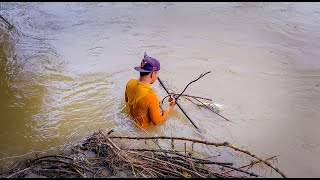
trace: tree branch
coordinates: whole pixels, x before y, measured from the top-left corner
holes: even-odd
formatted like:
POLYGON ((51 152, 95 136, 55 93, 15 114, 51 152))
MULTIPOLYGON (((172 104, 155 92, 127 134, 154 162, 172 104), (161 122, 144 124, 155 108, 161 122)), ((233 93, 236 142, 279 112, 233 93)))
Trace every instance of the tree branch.
POLYGON ((188 84, 184 89, 178 96, 177 98, 176 96, 176 100, 178 100, 178 99, 185 91, 189 85, 197 81, 201 78, 205 76, 207 74, 212 72, 210 71, 209 71, 205 73, 200 75, 197 79, 194 80, 189 83, 188 84))

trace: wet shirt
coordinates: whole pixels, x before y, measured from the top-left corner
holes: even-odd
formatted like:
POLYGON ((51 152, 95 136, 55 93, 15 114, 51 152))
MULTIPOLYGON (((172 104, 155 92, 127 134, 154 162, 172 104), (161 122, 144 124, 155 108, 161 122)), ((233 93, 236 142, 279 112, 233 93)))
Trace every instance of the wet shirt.
POLYGON ((158 97, 153 90, 147 83, 141 82, 139 80, 135 79, 130 79, 127 84, 125 94, 125 100, 130 110, 130 114, 137 124, 139 126, 145 129, 149 128, 162 122, 167 118, 168 114, 168 110, 164 110, 162 115, 159 105, 159 101, 158 97))

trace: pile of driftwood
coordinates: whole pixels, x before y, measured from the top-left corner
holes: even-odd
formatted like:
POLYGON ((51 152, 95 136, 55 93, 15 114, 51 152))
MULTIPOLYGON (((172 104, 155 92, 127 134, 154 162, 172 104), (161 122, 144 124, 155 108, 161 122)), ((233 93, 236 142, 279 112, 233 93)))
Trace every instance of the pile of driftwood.
POLYGON ((73 147, 71 154, 67 156, 57 155, 43 156, 32 160, 28 160, 23 167, 12 169, 6 177, 26 177, 31 173, 40 177, 51 177, 55 178, 66 177, 70 178, 75 177, 85 178, 110 177, 114 177, 157 178, 161 177, 176 178, 197 178, 220 177, 224 178, 235 177, 265 177, 249 170, 257 163, 267 165, 263 168, 270 168, 279 173, 282 177, 286 177, 280 170, 276 168, 268 161, 276 158, 277 156, 263 159, 248 151, 226 142, 219 143, 209 142, 193 139, 174 137, 137 137, 111 136, 112 130, 105 134, 99 130, 79 144, 73 147), (203 158, 197 155, 193 148, 194 144, 202 144, 208 146, 225 147, 241 153, 246 154, 255 159, 248 164, 237 168, 232 162, 220 162, 203 158), (148 140, 158 144, 158 148, 130 148, 124 143, 125 139, 132 141, 144 142, 148 140), (187 142, 193 146, 187 148, 185 145, 182 150, 177 150, 175 146, 179 142, 187 142), (159 145, 159 141, 167 141, 171 142, 171 148, 164 148, 159 145))

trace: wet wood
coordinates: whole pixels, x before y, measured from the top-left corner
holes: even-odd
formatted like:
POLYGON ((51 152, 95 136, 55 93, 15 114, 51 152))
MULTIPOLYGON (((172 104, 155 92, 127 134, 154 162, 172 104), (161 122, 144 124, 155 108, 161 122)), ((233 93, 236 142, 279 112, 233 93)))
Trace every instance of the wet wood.
MULTIPOLYGON (((201 143, 206 145, 225 146, 230 147, 237 151, 248 154, 260 160, 261 158, 250 152, 227 142, 210 142, 187 138, 169 137, 139 137, 117 136, 110 136, 112 130, 106 135, 100 131, 96 132, 79 145, 74 147, 78 151, 72 151, 72 159, 70 156, 52 155, 37 158, 33 160, 28 160, 28 167, 12 174, 6 177, 15 177, 13 176, 25 177, 28 170, 32 169, 32 172, 40 173, 41 176, 50 177, 78 177, 82 178, 101 177, 106 177, 100 170, 108 168, 114 174, 120 171, 126 172, 128 177, 145 178, 208 178, 212 177, 229 178, 254 176, 255 177, 264 177, 258 174, 241 169, 244 167, 234 167, 232 162, 216 162, 212 160, 202 158, 188 151, 187 142, 192 142, 192 146, 196 143, 201 143), (144 148, 138 149, 128 148, 121 146, 121 139, 133 139, 144 142, 147 138, 159 141, 169 139, 171 144, 179 141, 183 141, 182 150, 172 149, 150 149, 144 148), (80 151, 95 152, 96 156, 88 161, 88 157, 83 157, 86 153, 80 151), (227 168, 232 170, 221 171, 221 168, 227 168)), ((255 165, 258 161, 254 161, 249 166, 255 165)), ((264 162, 268 159, 265 160, 259 162, 264 162)))

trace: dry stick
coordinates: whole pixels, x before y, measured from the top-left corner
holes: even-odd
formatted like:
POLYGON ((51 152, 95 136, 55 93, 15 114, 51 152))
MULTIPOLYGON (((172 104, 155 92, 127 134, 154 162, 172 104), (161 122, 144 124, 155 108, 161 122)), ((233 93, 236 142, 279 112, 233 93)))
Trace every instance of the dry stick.
POLYGON ((239 168, 237 168, 229 166, 223 166, 234 170, 238 170, 237 171, 245 173, 251 176, 259 177, 263 177, 263 176, 255 174, 256 173, 249 172, 242 170, 239 168))
MULTIPOLYGON (((182 177, 186 178, 189 177, 184 174, 185 173, 179 172, 182 171, 182 170, 178 168, 180 167, 176 167, 172 165, 170 165, 170 169, 171 168, 176 172, 182 176, 182 177), (181 171, 179 171, 179 170, 180 170, 181 171)), ((168 162, 170 162, 169 160, 168 162)), ((169 168, 169 167, 168 166, 168 168, 169 168)))
MULTIPOLYGON (((183 93, 191 83, 195 82, 207 74, 211 72, 210 70, 209 72, 207 72, 203 74, 200 75, 197 79, 190 82, 185 88, 178 96, 176 99, 177 101, 178 99, 183 93)), ((215 112, 202 102, 200 100, 196 99, 200 97, 195 98, 197 97, 193 96, 193 98, 205 106, 205 107, 221 117, 230 122, 235 123, 230 120, 215 112)), ((167 96, 162 100, 162 104, 164 100, 167 96)), ((161 82, 159 78, 158 78, 160 82, 161 82)), ((163 85, 162 85, 163 87, 165 86, 163 85)), ((168 92, 167 93, 170 95, 168 92)), ((190 97, 192 96, 187 96, 190 97)))
POLYGON ((152 171, 164 177, 165 177, 165 175, 151 168, 147 168, 151 170, 149 171, 152 171))
POLYGON ((140 174, 145 178, 149 178, 147 177, 142 173, 142 172, 140 174))
MULTIPOLYGON (((113 132, 115 131, 112 129, 107 133, 107 137, 108 136, 113 132)), ((100 135, 102 133, 100 130, 100 135)))
MULTIPOLYGON (((180 109, 188 119, 198 131, 198 132, 202 133, 200 129, 195 125, 191 119, 182 108, 176 100, 176 103, 180 109)), ((167 93, 170 94, 169 92, 164 85, 159 76, 158 79, 160 83, 167 93)))
POLYGON ((53 162, 57 162, 67 164, 72 166, 76 166, 76 167, 84 169, 89 171, 93 173, 95 172, 91 170, 86 167, 83 167, 79 165, 72 163, 62 160, 58 159, 39 159, 41 160, 37 160, 37 161, 33 163, 38 163, 44 161, 53 162))
MULTIPOLYGON (((186 97, 181 96, 186 99, 198 107, 198 105, 190 99, 186 97)), ((213 110, 207 107, 208 109, 214 112, 213 110)), ((203 105, 207 106, 204 104, 203 104, 203 105)), ((195 98, 194 97, 194 99, 195 99, 195 98)), ((197 100, 197 99, 196 98, 196 100, 197 100)), ((218 115, 219 115, 219 114, 218 113, 218 115)), ((234 123, 234 122, 233 121, 233 123, 234 123)))
MULTIPOLYGON (((177 173, 182 176, 185 177, 185 175, 184 175, 180 172, 175 169, 175 167, 179 167, 182 168, 184 167, 181 167, 181 166, 166 162, 164 162, 164 165, 171 165, 173 167, 170 167, 176 171, 172 171, 176 173, 177 173)), ((143 157, 142 156, 143 159, 155 162, 162 161, 159 159, 155 158, 151 159, 153 158, 143 157)), ((188 169, 185 168, 187 171, 188 169)), ((168 166, 164 166, 166 167, 168 166)))
POLYGON ((162 154, 162 156, 163 156, 163 155, 162 154))
MULTIPOLYGON (((177 177, 178 177, 182 176, 174 171, 169 170, 171 169, 165 169, 159 168, 155 166, 153 168, 159 171, 163 171, 162 172, 166 173, 170 174, 169 173, 176 176, 177 177)), ((165 174, 164 176, 166 176, 165 174)))
MULTIPOLYGON (((164 155, 159 155, 162 156, 164 155)), ((252 175, 251 173, 250 175, 252 175)), ((248 174, 249 174, 249 173, 248 172, 248 174)), ((217 176, 217 175, 216 174, 216 176, 217 176)), ((221 175, 220 174, 220 176, 221 176, 221 175)))
POLYGON ((93 165, 94 165, 98 163, 94 163, 94 164, 88 161, 88 158, 85 158, 84 161, 88 164, 92 166, 93 165))
POLYGON ((227 142, 225 142, 226 146, 230 147, 231 148, 249 155, 261 161, 267 165, 272 168, 282 176, 282 177, 287 178, 286 175, 281 172, 278 168, 274 167, 268 162, 264 160, 259 157, 258 157, 254 154, 244 149, 236 147, 236 146, 227 142))
MULTIPOLYGON (((133 165, 137 167, 139 167, 143 169, 143 171, 142 172, 148 169, 153 170, 155 173, 156 171, 150 168, 146 168, 143 166, 148 166, 148 167, 152 166, 154 169, 154 167, 156 164, 149 163, 145 164, 140 164, 142 163, 135 162, 133 165)), ((158 173, 162 175, 164 174, 157 172, 158 173)))
MULTIPOLYGON (((114 152, 116 154, 125 162, 131 164, 129 165, 133 165, 133 163, 129 160, 124 157, 118 153, 112 148, 111 148, 114 152)), ((111 146, 115 147, 118 151, 121 151, 121 149, 115 144, 114 143, 109 137, 104 136, 106 139, 111 145, 111 146)))
POLYGON ((10 29, 13 28, 13 24, 12 26, 1 14, 0 17, 4 22, 8 24, 10 29))
MULTIPOLYGON (((195 166, 192 166, 190 164, 183 162, 184 160, 186 159, 180 159, 181 160, 182 160, 182 162, 177 159, 172 159, 168 161, 174 163, 175 163, 183 165, 190 166, 192 167, 195 172, 200 173, 198 172, 194 169, 195 167, 199 169, 205 170, 207 169, 203 169, 202 167, 195 166)), ((226 176, 219 173, 210 171, 212 173, 216 176, 219 177, 226 177, 226 176)), ((159 159, 163 159, 163 156, 164 155, 158 154, 158 156, 162 156, 162 157, 158 157, 159 159)), ((186 162, 190 162, 192 165, 192 161, 191 160, 189 161, 186 162)), ((164 160, 166 160, 165 158, 164 160)))
POLYGON ((142 154, 138 153, 134 151, 129 151, 130 153, 139 154, 140 154, 141 157, 144 158, 148 159, 149 160, 157 162, 161 162, 165 164, 163 165, 171 165, 178 168, 183 169, 190 172, 194 173, 200 177, 204 177, 202 175, 197 173, 193 171, 178 165, 168 162, 166 162, 162 160, 157 158, 153 158, 142 154))
MULTIPOLYGON (((253 176, 258 177, 261 175, 257 175, 253 173, 241 170, 239 170, 236 168, 231 167, 225 164, 219 164, 214 162, 210 163, 205 163, 199 162, 202 164, 214 164, 219 165, 225 167, 231 168, 239 171, 250 175, 253 176)), ((175 157, 178 159, 176 160, 173 159, 173 161, 184 164, 184 163, 177 160, 184 160, 184 158, 179 157, 175 157)), ((221 176, 223 176, 222 173, 217 173, 221 176)), ((191 158, 190 160, 189 158, 190 162, 192 162, 191 160, 194 158, 191 158)), ((197 163, 196 161, 192 161, 195 163, 197 163)), ((159 156, 163 156, 161 155, 159 154, 159 156)), ((198 166, 197 168, 199 168, 198 166)), ((214 173, 216 173, 215 171, 214 173)))
POLYGON ((148 165, 143 164, 145 165, 140 167, 142 168, 140 169, 144 169, 138 173, 140 173, 140 174, 144 172, 145 171, 146 171, 153 177, 154 177, 152 173, 149 171, 152 171, 160 175, 160 176, 164 176, 165 175, 159 172, 154 169, 149 168, 147 167, 148 168, 144 167, 145 166, 151 166, 151 164, 146 164, 148 165))
MULTIPOLYGON (((233 165, 233 163, 214 162, 209 160, 205 160, 200 158, 192 157, 193 156, 189 157, 187 156, 179 153, 179 152, 183 152, 185 151, 166 150, 164 151, 168 154, 177 155, 175 156, 169 156, 170 158, 179 156, 182 157, 187 158, 185 157, 190 158, 196 160, 198 160, 194 162, 206 164, 220 164, 229 165, 233 165)), ((125 150, 137 151, 152 152, 162 152, 161 150, 155 149, 134 149, 130 148, 132 149, 122 149, 125 150)))
MULTIPOLYGON (((192 103, 197 106, 197 104, 190 99, 186 97, 181 96, 192 103)), ((198 106, 198 108, 199 108, 199 107, 198 106)))
POLYGON ((175 171, 177 170, 173 168, 171 169, 167 166, 162 166, 158 164, 155 164, 154 162, 150 162, 149 160, 149 167, 153 167, 149 169, 151 170, 158 173, 159 174, 164 177, 166 176, 165 174, 161 173, 160 172, 164 172, 172 174, 178 176, 176 177, 180 177, 180 176, 179 172, 175 171), (159 172, 157 171, 161 171, 159 172))
MULTIPOLYGON (((190 167, 190 164, 188 164, 178 161, 172 159, 167 161, 170 162, 178 165, 178 164, 186 166, 187 165, 188 166, 189 165, 190 167)), ((194 168, 193 167, 193 171, 199 174, 201 174, 194 168)), ((167 160, 160 157, 158 157, 160 159, 165 160, 167 160)), ((181 176, 181 172, 177 171, 175 172, 179 173, 181 176)), ((186 177, 185 176, 185 175, 182 174, 182 176, 186 177)))
MULTIPOLYGON (((205 100, 212 101, 212 99, 202 97, 196 96, 194 96, 183 94, 180 96, 184 96, 188 97, 201 99, 205 100)), ((170 93, 170 94, 164 97, 161 103, 163 104, 164 100, 172 95, 176 96, 180 95, 175 93, 170 93)))
POLYGON ((134 175, 135 178, 137 178, 136 174, 134 170, 134 166, 133 168, 132 163, 131 165, 132 171, 134 175))
MULTIPOLYGON (((171 157, 171 159, 169 159, 163 155, 159 154, 157 154, 157 158, 155 158, 153 159, 159 160, 159 159, 163 161, 165 162, 163 163, 167 162, 169 165, 173 166, 172 168, 176 167, 182 169, 186 170, 199 176, 200 177, 204 176, 195 171, 190 170, 183 166, 181 166, 177 165, 179 164, 182 165, 188 165, 186 166, 190 165, 183 162, 176 160, 171 157), (178 163, 178 164, 176 164, 174 163, 178 163)), ((182 173, 178 171, 175 172, 178 172, 180 174, 182 173)), ((183 175, 184 177, 186 176, 184 175, 183 175)))
POLYGON ((129 166, 130 165, 131 168, 133 173, 135 177, 136 178, 137 178, 136 174, 134 170, 134 166, 135 167, 143 169, 144 172, 145 168, 144 167, 131 162, 132 161, 123 161, 128 164, 129 164, 129 165, 125 165, 125 166, 129 166))
POLYGON ((197 81, 201 78, 205 76, 207 74, 212 72, 210 71, 209 71, 205 73, 200 75, 197 79, 194 80, 189 83, 188 84, 181 93, 180 93, 176 99, 177 101, 179 98, 185 91, 189 85, 197 81))
MULTIPOLYGON (((205 100, 212 101, 212 99, 201 97, 197 96, 194 96, 183 94, 180 96, 184 96, 188 97, 201 99, 205 100)), ((173 95, 179 95, 177 94, 173 93, 175 94, 173 95)))
MULTIPOLYGON (((239 169, 254 165, 254 164, 262 162, 260 160, 259 161, 255 161, 250 163, 250 164, 243 166, 239 167, 239 169)), ((272 159, 279 156, 280 155, 278 155, 265 159, 265 161, 272 159)), ((220 174, 225 174, 233 171, 235 170, 228 170, 223 172, 220 174)))
MULTIPOLYGON (((202 131, 195 125, 191 119, 182 108, 178 102, 177 100, 176 103, 177 105, 184 114, 193 125, 202 136, 206 139, 202 131)), ((201 74, 199 78, 189 83, 184 90, 176 99, 176 101, 179 97, 186 89, 190 84, 198 80, 205 75, 211 72, 211 71, 208 72, 204 74, 201 74)), ((160 83, 167 93, 168 94, 170 94, 166 87, 164 85, 159 76, 158 79, 160 83)), ((209 151, 211 151, 210 148, 209 151)))
POLYGON ((223 175, 219 173, 214 172, 210 169, 206 167, 200 167, 199 166, 198 171, 205 173, 208 173, 208 175, 212 175, 216 177, 225 178, 238 178, 236 177, 228 175, 226 176, 227 175, 223 175))
POLYGON ((13 177, 13 176, 21 173, 26 171, 30 169, 30 167, 26 168, 17 172, 14 173, 6 177, 9 178, 13 177))
MULTIPOLYGON (((130 166, 131 164, 131 168, 133 168, 133 166, 143 169, 140 173, 140 174, 145 171, 146 171, 150 174, 153 175, 147 170, 151 170, 159 174, 162 174, 150 168, 146 168, 146 166, 145 168, 146 164, 137 162, 132 163, 130 162, 125 161, 125 162, 130 163, 131 163, 130 166)), ((147 166, 152 166, 149 164, 147 164, 147 166)))
MULTIPOLYGON (((234 122, 228 119, 217 113, 213 110, 210 108, 209 107, 209 106, 205 104, 201 101, 195 98, 194 99, 199 102, 203 105, 208 109, 221 117, 230 122, 234 123, 234 122)), ((235 124, 236 124, 236 123, 235 122, 235 124)))
POLYGON ((221 146, 225 146, 233 149, 237 151, 242 152, 251 156, 261 161, 267 165, 272 168, 282 176, 286 178, 286 174, 285 176, 278 168, 272 166, 271 164, 264 160, 258 157, 254 154, 244 149, 238 147, 234 145, 227 142, 218 143, 205 141, 198 140, 194 139, 177 137, 167 137, 163 136, 155 137, 130 137, 124 136, 122 137, 111 137, 109 138, 126 139, 164 139, 169 139, 180 140, 184 140, 193 142, 198 143, 209 145, 213 145, 217 147, 221 146))
POLYGON ((174 149, 174 142, 172 138, 171 140, 171 149, 175 150, 174 149))
MULTIPOLYGON (((163 155, 162 154, 162 156, 163 156, 163 155)), ((240 171, 241 173, 241 170, 240 171)), ((247 172, 246 171, 246 173, 247 173, 247 172)), ((252 174, 251 173, 251 175, 252 175, 252 174)))
POLYGON ((164 166, 166 167, 162 167, 162 169, 166 170, 172 173, 173 174, 177 177, 186 177, 183 173, 179 172, 175 167, 171 166, 170 167, 168 166, 164 166))
MULTIPOLYGON (((185 164, 184 162, 180 162, 185 160, 185 158, 179 157, 176 156, 175 159, 171 159, 174 161, 180 163, 185 164), (182 161, 179 161, 180 160, 182 161)), ((219 165, 225 167, 226 167, 227 163, 223 164, 225 163, 217 163, 213 162, 209 163, 203 163, 200 161, 201 164, 214 164, 219 165)), ((194 157, 187 157, 189 161, 189 162, 198 163, 200 162, 195 161, 191 161, 195 159, 194 157)), ((215 176, 225 176, 221 174, 219 174, 221 173, 213 172, 217 175, 215 176)), ((162 156, 163 158, 163 155, 158 154, 158 156, 162 156)), ((202 168, 197 166, 197 168, 204 169, 202 168)))
POLYGON ((47 155, 49 156, 45 156, 38 158, 37 158, 31 161, 31 163, 33 163, 41 159, 53 157, 58 158, 63 158, 71 160, 72 160, 74 159, 65 156, 55 155, 47 155))
POLYGON ((191 155, 193 153, 194 149, 194 142, 192 142, 191 149, 191 155))
MULTIPOLYGON (((259 177, 259 176, 262 177, 262 176, 256 174, 251 172, 246 172, 248 171, 241 170, 237 168, 231 167, 226 165, 222 165, 220 166, 231 168, 235 170, 239 170, 237 171, 242 172, 248 174, 252 176, 259 177)), ((175 163, 186 164, 186 163, 176 160, 173 160, 175 163)), ((216 176, 225 176, 221 174, 223 173, 219 173, 213 172, 216 176)))
POLYGON ((186 158, 186 160, 189 164, 189 165, 194 171, 199 173, 196 169, 194 163, 192 162, 193 161, 188 158, 186 158))
MULTIPOLYGON (((197 96, 193 96, 184 94, 180 95, 183 96, 194 98, 201 99, 209 101, 212 101, 212 99, 201 97, 197 96)), ((177 95, 176 93, 175 95, 177 95)))
POLYGON ((151 176, 148 176, 148 178, 154 178, 153 174, 154 173, 150 172, 150 168, 146 168, 147 173, 151 176))
POLYGON ((80 170, 75 167, 73 167, 73 171, 74 169, 76 171, 79 176, 80 174, 80 177, 85 178, 87 177, 82 173, 79 171, 80 170))

